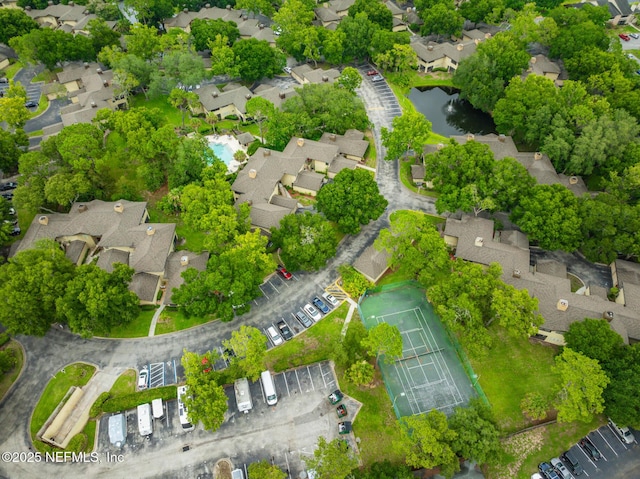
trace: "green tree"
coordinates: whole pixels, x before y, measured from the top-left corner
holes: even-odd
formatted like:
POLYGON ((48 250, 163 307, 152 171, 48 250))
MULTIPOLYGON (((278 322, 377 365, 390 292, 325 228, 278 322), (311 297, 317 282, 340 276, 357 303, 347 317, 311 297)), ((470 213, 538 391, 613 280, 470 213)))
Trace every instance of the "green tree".
POLYGON ((231 46, 228 45, 228 38, 221 35, 217 35, 214 39, 208 41, 208 47, 211 51, 212 61, 211 71, 213 75, 220 75, 225 74, 232 78, 238 76, 238 69, 235 60, 235 54, 231 46))
POLYGON ((500 432, 490 407, 479 399, 476 398, 470 402, 469 406, 456 408, 453 415, 449 418, 449 428, 456 433, 455 439, 451 442, 451 446, 458 456, 473 460, 480 464, 496 464, 500 458, 502 451, 500 439, 500 432))
POLYGON ((250 477, 254 477, 262 479, 285 479, 288 475, 277 466, 271 464, 266 460, 262 460, 260 461, 251 463, 248 468, 248 472, 250 477))
POLYGON ((102 19, 98 18, 94 18, 87 23, 87 30, 89 31, 94 51, 98 53, 106 46, 114 46, 119 45, 120 38, 120 34, 114 30, 102 19))
POLYGON ((195 425, 201 420, 204 428, 210 431, 215 431, 221 426, 224 420, 224 415, 228 408, 226 395, 222 386, 218 384, 217 375, 212 369, 212 365, 218 360, 217 352, 210 351, 202 355, 184 350, 181 362, 184 369, 187 391, 184 403, 188 413, 189 422, 195 425))
POLYGON ((4 349, 0 351, 0 374, 4 374, 10 371, 16 366, 17 362, 17 358, 15 357, 15 353, 13 349, 4 349))
POLYGON ((282 71, 282 69, 286 64, 286 59, 283 53, 278 50, 271 47, 267 41, 252 38, 239 40, 233 45, 232 49, 235 56, 235 63, 237 67, 239 76, 245 81, 252 82, 259 80, 264 77, 271 78, 276 74, 282 71))
POLYGON ((355 479, 413 479, 414 477, 410 469, 404 464, 391 463, 388 459, 381 462, 375 462, 367 469, 357 469, 353 471, 355 479))
POLYGON ((559 184, 552 185, 537 185, 532 188, 529 196, 524 197, 512 215, 512 219, 532 241, 536 241, 541 248, 549 250, 559 249, 570 252, 576 250, 581 243, 581 219, 578 213, 578 201, 574 194, 564 186, 559 184))
POLYGON ((384 3, 376 0, 375 1, 363 0, 357 0, 349 7, 348 14, 351 17, 355 17, 358 13, 362 12, 366 13, 369 20, 373 23, 377 25, 382 29, 391 31, 393 24, 393 18, 391 10, 386 7, 384 3))
POLYGON ((369 352, 371 355, 375 355, 377 362, 382 354, 385 358, 385 363, 391 364, 396 360, 402 357, 403 353, 403 346, 402 337, 397 326, 382 322, 378 324, 369 331, 367 337, 363 339, 362 344, 369 352))
POLYGON ((25 106, 26 99, 26 92, 20 83, 16 84, 12 81, 10 81, 9 87, 5 93, 0 99, 0 118, 7 123, 14 132, 19 129, 22 129, 31 115, 29 111, 25 106))
POLYGON ((449 253, 444 242, 436 228, 426 215, 418 214, 414 215, 399 215, 392 219, 390 228, 382 230, 374 244, 376 248, 386 250, 391 256, 388 262, 389 267, 395 270, 399 269, 406 272, 408 276, 418 280, 423 286, 427 287, 434 283, 435 278, 446 271, 450 262, 449 253))
POLYGON ((450 36, 458 36, 462 33, 462 29, 464 22, 463 16, 457 11, 452 2, 438 3, 431 8, 420 13, 420 16, 424 23, 421 28, 421 35, 426 36, 432 34, 450 36))
POLYGON ((282 5, 278 12, 274 14, 273 19, 275 24, 273 28, 279 29, 280 33, 276 39, 276 45, 284 51, 288 53, 299 61, 304 60, 304 50, 306 43, 306 35, 311 27, 315 16, 313 10, 315 4, 309 5, 301 0, 289 0, 282 5))
POLYGON ((338 30, 345 34, 342 44, 343 46, 343 61, 347 62, 352 60, 367 59, 371 54, 370 48, 373 36, 380 28, 369 19, 366 12, 359 12, 354 17, 348 16, 339 23, 338 30))
POLYGON ((85 195, 92 191, 92 185, 84 173, 69 173, 61 172, 54 175, 48 179, 44 189, 44 194, 46 199, 49 203, 56 204, 63 206, 69 206, 85 195))
POLYGON ((392 120, 392 129, 382 128, 381 132, 382 144, 387 149, 386 160, 394 160, 404 155, 407 151, 412 150, 422 157, 423 146, 426 144, 431 134, 431 123, 419 111, 410 110, 392 120))
POLYGON ((362 360, 353 364, 345 371, 344 376, 346 380, 357 386, 359 386, 371 384, 374 378, 375 369, 367 360, 362 360))
POLYGON ((345 369, 358 362, 369 359, 366 349, 362 346, 362 341, 366 338, 368 333, 364 325, 361 321, 351 321, 345 334, 338 343, 334 345, 332 358, 339 366, 345 369))
POLYGON ((320 215, 305 212, 304 214, 287 215, 282 218, 279 228, 272 228, 272 242, 281 249, 280 255, 285 264, 292 270, 316 270, 322 268, 328 259, 336 255, 338 241, 334 229, 328 221, 320 215))
POLYGON ((199 103, 199 99, 198 95, 192 92, 189 92, 179 88, 174 88, 171 92, 168 99, 169 103, 176 108, 180 109, 182 113, 182 127, 185 128, 185 115, 188 109, 192 109, 196 107, 199 103))
POLYGON ((240 33, 236 24, 230 21, 225 21, 221 19, 204 19, 196 18, 191 23, 191 35, 193 39, 194 45, 196 51, 202 51, 207 49, 210 40, 215 40, 217 35, 227 38, 228 46, 232 45, 240 37, 240 33))
POLYGON ((517 205, 521 198, 527 195, 536 183, 536 179, 532 177, 524 166, 514 158, 507 157, 495 161, 492 170, 488 183, 488 189, 492 192, 491 196, 495 203, 497 211, 512 211, 517 205))
POLYGON ((55 241, 51 240, 41 240, 31 249, 19 252, 0 267, 0 296, 4 298, 5 306, 0 312, 0 321, 11 334, 22 334, 44 336, 52 324, 57 318, 55 305, 58 298, 64 294, 66 285, 73 277, 73 265, 55 241))
POLYGON ((611 381, 605 390, 603 396, 605 403, 605 413, 618 424, 631 425, 635 426, 640 423, 640 396, 634 393, 640 386, 640 348, 636 345, 618 348, 617 354, 606 363, 607 374, 611 377, 611 381))
POLYGON ((362 78, 358 70, 352 67, 345 67, 338 78, 337 83, 344 88, 353 93, 358 88, 359 88, 362 82, 362 78))
POLYGON ((537 333, 538 327, 542 325, 544 320, 542 316, 538 313, 538 299, 530 297, 527 290, 520 290, 508 284, 502 284, 492 293, 491 308, 492 317, 486 324, 491 324, 495 319, 512 336, 516 337, 527 338, 532 335, 537 333))
POLYGON ((382 69, 393 71, 402 75, 417 67, 418 61, 417 55, 413 49, 409 45, 401 44, 395 44, 392 49, 380 53, 375 56, 375 63, 379 65, 382 69))
POLYGON ((149 60, 153 58, 161 52, 160 38, 158 35, 156 28, 138 23, 132 26, 130 30, 130 34, 125 36, 128 54, 134 55, 145 60, 149 60))
POLYGON ((533 420, 542 420, 546 418, 549 405, 548 401, 541 393, 535 391, 526 393, 520 404, 520 407, 523 413, 533 420))
POLYGON ((233 351, 235 355, 230 358, 230 362, 240 368, 248 378, 255 382, 260 376, 261 372, 265 370, 265 356, 267 349, 267 338, 259 329, 250 326, 242 325, 239 330, 233 331, 229 340, 223 340, 223 346, 227 349, 233 351))
POLYGON ((550 55, 553 58, 560 58, 567 59, 582 55, 582 51, 590 47, 594 47, 604 51, 608 49, 610 41, 604 28, 596 25, 591 20, 565 28, 561 28, 558 34, 553 40, 551 44, 550 55))
POLYGON ((357 467, 358 461, 354 455, 346 442, 337 438, 329 442, 321 435, 318 439, 318 446, 314 452, 314 456, 304 460, 308 469, 313 469, 316 473, 316 479, 344 479, 350 474, 351 470, 357 467))
POLYGON ((58 315, 66 321, 72 331, 86 337, 108 334, 114 326, 124 325, 134 320, 139 314, 139 300, 135 293, 129 291, 128 286, 134 273, 133 269, 126 265, 118 263, 114 265, 113 272, 109 273, 93 264, 88 264, 77 267, 73 279, 67 283, 65 294, 56 300, 56 307, 58 315))
POLYGON ((480 22, 494 23, 490 20, 493 20, 496 18, 500 18, 505 8, 504 2, 501 0, 469 0, 462 3, 459 8, 461 15, 465 18, 475 23, 480 22))
POLYGON ((274 9, 272 3, 266 0, 236 0, 236 9, 243 10, 253 13, 254 17, 260 13, 266 16, 270 17, 273 15, 274 9))
POLYGON ((593 415, 603 413, 604 407, 603 392, 610 381, 607 375, 602 369, 597 360, 592 359, 565 346, 562 353, 555 358, 556 364, 553 369, 561 378, 556 406, 559 422, 570 422, 578 420, 585 422, 589 422, 593 419, 593 415))
POLYGON ((377 219, 384 211, 388 204, 387 200, 379 193, 378 185, 373 177, 367 171, 360 169, 344 169, 335 176, 334 182, 324 186, 317 195, 317 207, 319 211, 325 214, 328 219, 337 223, 340 231, 349 234, 358 234, 362 225, 366 225, 371 220, 377 219))
POLYGON ((603 319, 597 319, 585 318, 584 321, 578 321, 571 323, 568 330, 565 334, 566 346, 576 352, 596 360, 601 364, 604 364, 617 354, 619 349, 624 346, 623 340, 621 336, 611 328, 608 322, 603 319))
POLYGON ((254 119, 258 125, 260 134, 260 140, 263 141, 265 137, 265 122, 274 115, 275 108, 274 104, 264 98, 256 96, 247 101, 246 106, 247 115, 254 119))
POLYGON ((526 51, 524 42, 513 33, 509 32, 501 32, 490 39, 478 45, 476 53, 461 61, 453 79, 454 85, 461 89, 461 97, 468 100, 475 107, 487 111, 492 111, 498 101, 503 95, 504 90, 509 81, 516 75, 520 74, 528 65, 530 56, 526 51))
POLYGON ((194 86, 200 83, 206 76, 206 72, 202 57, 191 51, 176 50, 171 52, 165 52, 163 56, 162 63, 166 77, 170 79, 173 84, 181 84, 185 86, 194 86))
POLYGON ((165 19, 171 17, 174 12, 174 6, 172 0, 125 0, 124 5, 129 9, 136 11, 136 18, 140 20, 144 25, 148 25, 152 27, 156 26, 165 19))
POLYGON ((28 33, 32 30, 39 29, 40 27, 38 23, 26 14, 23 10, 16 8, 4 8, 0 10, 0 25, 4 26, 0 32, 0 43, 7 45, 10 39, 21 36, 28 33))
POLYGON ((406 463, 411 467, 429 469, 440 466, 440 473, 450 479, 460 468, 458 459, 451 445, 457 438, 457 433, 448 426, 446 414, 436 410, 432 410, 426 414, 400 418, 401 440, 397 443, 398 449, 404 455, 406 463))
POLYGON ((4 172, 12 172, 17 170, 19 158, 23 154, 25 147, 29 146, 29 141, 24 130, 18 129, 13 133, 10 132, 4 129, 0 129, 0 169, 4 172))
POLYGON ((374 286, 373 283, 368 280, 350 265, 344 264, 339 267, 338 270, 342 278, 342 286, 345 292, 353 298, 359 298, 368 289, 374 286))

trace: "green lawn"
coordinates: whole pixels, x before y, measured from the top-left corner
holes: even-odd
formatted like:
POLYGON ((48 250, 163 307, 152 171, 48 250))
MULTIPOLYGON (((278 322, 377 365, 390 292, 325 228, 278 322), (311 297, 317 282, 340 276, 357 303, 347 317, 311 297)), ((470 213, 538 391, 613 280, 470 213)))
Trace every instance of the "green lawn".
MULTIPOLYGON (((177 127, 182 126, 182 112, 170 104, 168 100, 168 95, 164 95, 147 100, 143 94, 136 94, 138 95, 131 96, 129 102, 131 107, 135 107, 158 108, 166 119, 168 123, 177 127)), ((189 124, 189 115, 185 115, 185 124, 189 124)))
POLYGON ((22 369, 24 361, 23 352, 19 344, 15 341, 10 341, 1 349, 14 351, 16 362, 16 366, 10 371, 0 376, 0 399, 2 399, 19 375, 22 369))
POLYGON ((11 64, 5 69, 4 70, 4 75, 6 78, 13 79, 16 73, 23 68, 23 64, 19 61, 15 61, 17 62, 11 64))
POLYGON ((43 134, 43 130, 41 129, 39 130, 37 130, 27 133, 27 136, 31 138, 31 137, 35 137, 42 136, 43 134))
POLYGON ((333 351, 333 344, 339 339, 341 330, 350 305, 344 301, 343 304, 310 328, 284 344, 268 351, 266 355, 266 365, 277 372, 296 367, 329 359, 333 351))
POLYGON ((32 113, 30 118, 34 118, 38 116, 44 112, 48 107, 49 103, 49 98, 45 95, 41 95, 40 99, 39 97, 39 102, 38 107, 36 111, 32 113))
POLYGON ((193 317, 187 318, 184 313, 177 309, 172 309, 166 308, 161 314, 157 322, 155 332, 156 335, 165 334, 190 328, 191 327, 206 323, 215 319, 211 316, 203 317, 193 317))
POLYGON ((34 76, 31 83, 36 82, 43 81, 46 83, 50 83, 57 80, 57 73, 62 72, 62 68, 58 67, 51 71, 47 69, 44 70, 40 73, 34 76))
POLYGON ((129 338, 144 337, 148 336, 149 330, 154 313, 155 315, 156 308, 151 309, 146 306, 143 310, 142 307, 139 316, 130 323, 112 328, 112 329, 108 337, 113 338, 129 338))
POLYGON ((530 421, 524 416, 520 408, 520 403, 527 392, 535 391, 550 399, 552 395, 552 390, 559 380, 559 376, 552 371, 557 348, 553 346, 530 342, 529 339, 515 338, 508 336, 501 327, 493 327, 489 330, 494 339, 494 346, 485 357, 481 358, 470 357, 472 367, 479 378, 479 382, 493 408, 495 415, 498 419, 501 429, 506 433, 515 432, 531 425, 530 421))
POLYGON ((161 223, 176 223, 176 233, 180 239, 184 238, 185 242, 177 246, 178 251, 179 250, 187 249, 198 254, 204 250, 204 241, 207 235, 205 232, 196 231, 186 226, 178 215, 168 215, 151 205, 148 205, 148 210, 150 217, 150 222, 161 223))
POLYGON ((376 168, 377 164, 377 152, 372 132, 369 129, 365 134, 365 138, 369 143, 369 147, 365 159, 365 165, 372 168, 376 168))
POLYGON ((50 447, 35 439, 36 434, 50 416, 72 386, 82 386, 86 385, 95 372, 95 367, 84 363, 75 363, 65 367, 63 371, 59 371, 48 383, 34 410, 31 420, 30 427, 31 437, 37 450, 44 451, 50 447))
POLYGON ((137 374, 134 369, 128 369, 119 376, 116 380, 109 392, 111 396, 118 396, 130 394, 134 393, 136 390, 136 380, 137 374))

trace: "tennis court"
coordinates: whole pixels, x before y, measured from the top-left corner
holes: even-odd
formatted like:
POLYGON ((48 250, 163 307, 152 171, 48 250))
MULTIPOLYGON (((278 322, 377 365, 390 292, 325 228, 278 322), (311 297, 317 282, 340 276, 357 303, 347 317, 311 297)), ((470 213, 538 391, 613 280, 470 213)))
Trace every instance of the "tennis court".
MULTIPOLYGON (((382 322, 399 327, 403 342, 403 356, 388 365, 381 357, 379 363, 385 384, 398 417, 426 413, 433 409, 439 410, 450 416, 457 406, 465 406, 471 398, 477 395, 475 390, 459 357, 441 322, 426 299, 424 291, 414 282, 389 285, 377 290, 369 290, 361 300, 359 307, 365 326, 369 329, 382 322)), ((468 372, 473 378, 473 371, 468 372)))

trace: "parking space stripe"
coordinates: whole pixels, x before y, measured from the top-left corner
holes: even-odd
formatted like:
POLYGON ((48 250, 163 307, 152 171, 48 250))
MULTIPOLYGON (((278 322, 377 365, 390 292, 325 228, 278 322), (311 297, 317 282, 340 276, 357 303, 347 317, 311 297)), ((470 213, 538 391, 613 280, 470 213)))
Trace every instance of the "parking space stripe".
POLYGON ((598 447, 592 439, 591 441, 591 437, 588 436, 588 438, 595 447, 597 448, 601 455, 604 460, 608 462, 607 458, 606 457, 603 453, 601 449, 599 448, 598 447))
POLYGON ((594 467, 596 470, 598 469, 594 462, 591 459, 585 452, 581 446, 578 446, 578 448, 587 459, 594 467))
POLYGON ((314 385, 312 376, 308 365, 307 367, 307 371, 309 375, 312 386, 312 390, 315 391, 315 387, 314 385))
POLYGON ((289 479, 291 479, 290 470, 291 469, 289 463, 288 459, 288 455, 286 451, 285 452, 285 456, 286 466, 287 464, 286 468, 288 475, 289 479))
POLYGON ((298 369, 294 370, 298 384, 298 389, 302 394, 302 389, 300 384, 298 375, 297 370, 298 369))
MULTIPOLYGON (((600 436, 602 437, 605 442, 614 453, 617 457, 619 455, 611 445, 600 431, 599 428, 597 431, 600 436)), ((603 456, 604 458, 604 455, 603 456)), ((605 459, 606 461, 606 458, 605 459)))
POLYGON ((274 289, 276 289, 274 290, 279 293, 281 292, 277 289, 275 285, 270 282, 269 281, 270 286, 274 289))
POLYGON ((284 380, 287 391, 288 397, 290 397, 290 391, 288 386, 288 382, 286 376, 286 374, 282 373, 284 380))
POLYGON ((321 376, 326 390, 327 386, 327 383, 326 383, 324 371, 323 372, 322 367, 320 364, 321 376))
POLYGON ((260 289, 264 295, 267 299, 271 299, 270 298, 265 292, 262 287, 263 286, 259 286, 260 289))
POLYGON ((617 433, 610 424, 607 424, 607 426, 622 445, 627 451, 628 447, 617 433))

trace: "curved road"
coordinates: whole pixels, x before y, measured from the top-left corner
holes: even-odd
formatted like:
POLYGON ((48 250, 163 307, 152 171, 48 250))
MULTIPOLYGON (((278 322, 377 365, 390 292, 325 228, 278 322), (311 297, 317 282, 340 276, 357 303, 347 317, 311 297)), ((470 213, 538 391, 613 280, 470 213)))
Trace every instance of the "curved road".
MULTIPOLYGON (((180 357, 184 348, 194 351, 203 352, 217 346, 242 324, 250 325, 262 328, 286 309, 295 309, 337 278, 336 267, 344 263, 352 263, 359 254, 375 240, 380 230, 389 226, 388 215, 392 210, 411 209, 435 213, 432 199, 412 194, 402 187, 398 177, 398 163, 383 161, 384 151, 379 137, 380 127, 391 127, 391 120, 400 110, 395 98, 389 97, 390 90, 384 82, 373 84, 366 76, 358 92, 364 101, 374 128, 375 141, 379 159, 377 177, 379 188, 389 202, 389 208, 382 217, 364 227, 359 235, 347 237, 341 244, 337 254, 321 272, 300 274, 295 293, 277 296, 230 323, 214 322, 181 332, 156 337, 124 340, 84 339, 59 329, 51 329, 44 338, 17 337, 24 347, 26 358, 24 371, 12 389, 0 404, 0 451, 26 452, 30 450, 29 419, 36 403, 49 379, 67 364, 78 361, 90 362, 100 368, 117 371, 151 362, 161 362, 171 357, 180 357)), ((159 477, 158 472, 169 473, 167 465, 173 464, 179 468, 181 451, 165 450, 138 460, 129 457, 125 463, 77 464, 56 464, 0 463, 0 476, 18 479, 54 477, 64 471, 64 478, 107 477, 159 477), (160 469, 148 466, 155 463, 159 465, 160 469)), ((212 453, 203 449, 189 456, 192 461, 207 457, 212 453)))

